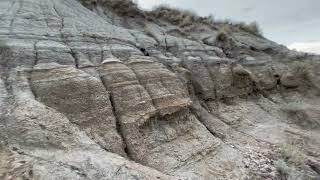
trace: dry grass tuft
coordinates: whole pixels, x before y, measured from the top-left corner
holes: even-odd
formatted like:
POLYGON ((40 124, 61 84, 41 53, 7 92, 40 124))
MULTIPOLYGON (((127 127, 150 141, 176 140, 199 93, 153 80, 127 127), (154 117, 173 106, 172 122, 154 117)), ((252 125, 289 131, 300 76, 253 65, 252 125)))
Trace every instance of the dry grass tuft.
POLYGON ((298 77, 304 79, 302 80, 310 81, 312 76, 312 69, 311 64, 310 64, 303 62, 295 62, 292 67, 292 71, 294 75, 298 77))
POLYGON ((225 20, 219 21, 215 21, 213 16, 211 15, 205 17, 201 17, 199 16, 195 13, 191 11, 174 8, 171 7, 166 5, 161 5, 153 9, 150 13, 150 15, 156 18, 165 20, 169 22, 182 28, 186 28, 194 26, 205 25, 215 29, 221 29, 221 27, 223 27, 228 26, 230 30, 231 29, 240 31, 244 31, 257 36, 262 37, 262 33, 260 28, 258 24, 255 22, 248 24, 242 22, 238 23, 232 21, 227 19, 225 20))
POLYGON ((295 145, 291 144, 284 144, 280 146, 280 154, 282 158, 283 159, 287 162, 291 164, 299 166, 300 165, 304 164, 305 157, 303 153, 300 148, 295 145))
POLYGON ((131 0, 80 0, 84 6, 89 7, 89 8, 93 6, 99 5, 106 8, 107 9, 111 9, 117 14, 121 16, 126 16, 133 17, 140 16, 145 17, 145 15, 143 11, 139 9, 138 5, 134 2, 131 0))
POLYGON ((223 26, 219 29, 217 36, 216 35, 216 39, 217 41, 226 42, 228 41, 231 31, 229 27, 230 26, 225 26, 227 25, 223 26))
POLYGON ((291 114, 292 114, 305 110, 305 109, 304 105, 300 102, 291 102, 285 105, 281 108, 282 110, 291 114))
POLYGON ((300 180, 302 178, 303 174, 298 171, 293 167, 289 167, 287 163, 283 160, 278 160, 277 162, 276 160, 274 164, 279 174, 279 179, 282 180, 300 180))
POLYGON ((295 124, 304 128, 310 129, 319 128, 320 126, 319 116, 318 109, 306 104, 304 104, 300 102, 291 102, 287 104, 286 104, 281 107, 281 110, 288 114, 288 116, 289 120, 293 122, 295 124))
POLYGON ((292 73, 299 81, 302 86, 303 84, 304 89, 314 89, 316 92, 316 94, 319 94, 320 90, 319 81, 316 71, 314 71, 312 62, 303 62, 299 61, 293 63, 290 68, 292 73))
POLYGON ((236 23, 231 21, 227 19, 222 21, 215 21, 213 15, 202 17, 198 15, 194 12, 189 10, 185 10, 171 7, 167 5, 161 5, 148 12, 144 12, 143 10, 139 9, 138 5, 132 0, 78 0, 84 5, 89 8, 99 5, 103 7, 107 10, 111 9, 116 13, 121 16, 138 17, 142 17, 149 21, 154 21, 157 19, 162 19, 187 31, 193 30, 195 28, 203 26, 207 26, 214 29, 219 29, 223 26, 229 26, 230 30, 232 27, 232 30, 245 31, 254 35, 262 37, 261 31, 257 23, 255 22, 249 24, 241 23, 236 23))
POLYGON ((235 27, 237 27, 242 30, 251 34, 258 36, 262 36, 262 32, 260 27, 257 22, 253 22, 249 24, 248 24, 241 22, 236 24, 235 23, 235 27))
POLYGON ((213 24, 214 19, 212 15, 210 15, 206 17, 201 17, 199 16, 195 13, 191 11, 187 10, 183 10, 175 8, 173 8, 167 5, 161 5, 151 10, 153 11, 149 12, 151 16, 153 16, 156 18, 165 20, 173 24, 182 28, 183 28, 198 24, 204 24, 208 25, 213 24))

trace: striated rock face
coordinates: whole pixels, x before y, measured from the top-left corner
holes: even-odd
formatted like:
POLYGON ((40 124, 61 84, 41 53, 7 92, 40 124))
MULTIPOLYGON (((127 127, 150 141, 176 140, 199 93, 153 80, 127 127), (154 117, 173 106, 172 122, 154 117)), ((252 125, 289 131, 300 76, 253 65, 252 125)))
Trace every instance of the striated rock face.
POLYGON ((46 69, 49 65, 44 68, 40 66, 35 66, 35 67, 31 74, 31 86, 38 101, 64 114, 69 120, 83 131, 100 146, 108 151, 115 152, 125 156, 124 147, 121 136, 118 133, 116 129, 116 120, 114 115, 109 93, 105 89, 100 79, 96 78, 76 69, 72 66, 52 67, 52 69, 46 69))
POLYGON ((126 1, 121 1, 122 9, 112 9, 118 6, 117 2, 102 1, 50 0, 0 0, 0 179, 161 179, 291 179, 319 179, 320 155, 320 57, 291 51, 256 34, 232 27, 224 42, 218 39, 220 24, 200 24, 184 29, 165 19, 154 19, 151 12, 143 12, 134 5, 127 7, 126 1))

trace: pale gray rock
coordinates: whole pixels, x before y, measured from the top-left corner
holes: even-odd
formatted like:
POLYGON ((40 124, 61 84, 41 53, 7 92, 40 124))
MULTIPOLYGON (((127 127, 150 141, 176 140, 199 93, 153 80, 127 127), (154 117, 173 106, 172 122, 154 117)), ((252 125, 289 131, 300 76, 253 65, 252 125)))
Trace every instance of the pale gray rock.
POLYGON ((134 13, 120 14, 107 5, 109 1, 80 0, 1 0, 0 6, 0 179, 150 179, 276 179, 281 177, 273 162, 284 159, 287 165, 308 179, 320 177, 313 163, 319 161, 320 136, 319 125, 320 65, 319 56, 295 52, 264 38, 238 29, 228 34, 228 43, 216 42, 217 28, 202 24, 187 31, 161 18, 143 17, 145 12, 135 9, 134 13), (298 158, 292 156, 290 152, 284 155, 283 145, 292 145, 298 158))

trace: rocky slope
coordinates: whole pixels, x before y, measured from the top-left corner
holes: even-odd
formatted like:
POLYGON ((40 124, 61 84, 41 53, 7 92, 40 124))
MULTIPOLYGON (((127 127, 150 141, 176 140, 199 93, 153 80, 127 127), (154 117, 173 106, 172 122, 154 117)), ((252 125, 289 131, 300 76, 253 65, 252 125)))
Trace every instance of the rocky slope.
POLYGON ((0 179, 277 179, 319 179, 320 169, 320 57, 291 51, 286 48, 249 31, 228 24, 229 31, 221 31, 221 24, 194 23, 178 25, 159 13, 141 11, 131 4, 112 9, 106 1, 46 0, 0 0, 0 7, 0 153, 0 179))

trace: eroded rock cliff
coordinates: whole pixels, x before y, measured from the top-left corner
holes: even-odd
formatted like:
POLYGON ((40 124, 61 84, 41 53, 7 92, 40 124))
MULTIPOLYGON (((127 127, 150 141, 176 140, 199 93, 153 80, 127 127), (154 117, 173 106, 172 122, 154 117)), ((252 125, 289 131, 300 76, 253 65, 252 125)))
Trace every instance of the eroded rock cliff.
POLYGON ((320 85, 320 57, 292 51, 242 27, 234 25, 210 22, 206 19, 198 17, 199 22, 188 23, 192 15, 179 23, 168 16, 173 10, 162 8, 155 12, 145 12, 125 1, 112 1, 40 0, 1 0, 0 5, 0 149, 0 179, 269 179, 318 179, 320 171, 320 85), (221 31, 226 26, 229 30, 221 31))

